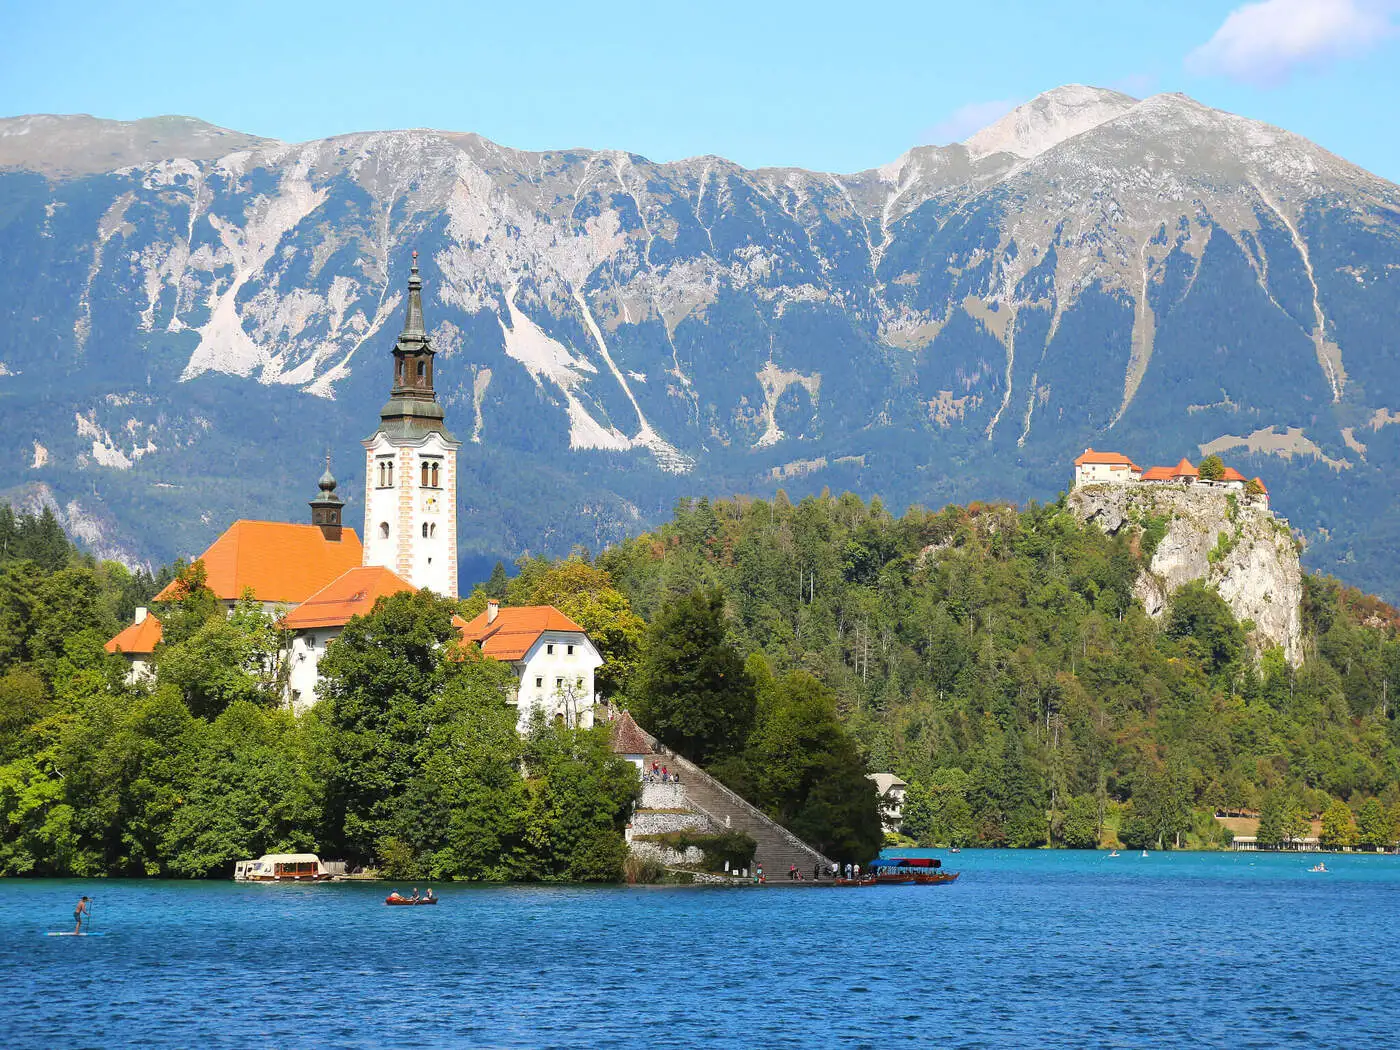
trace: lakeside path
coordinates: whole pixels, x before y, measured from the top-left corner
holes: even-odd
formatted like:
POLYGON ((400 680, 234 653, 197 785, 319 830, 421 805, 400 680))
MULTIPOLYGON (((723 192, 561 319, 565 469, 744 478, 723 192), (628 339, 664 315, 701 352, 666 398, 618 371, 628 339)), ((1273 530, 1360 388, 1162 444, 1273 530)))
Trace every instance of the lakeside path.
POLYGON ((385 885, 270 886, 118 880, 7 880, 0 883, 0 974, 8 987, 0 1012, 7 1047, 145 1046, 873 1047, 896 1040, 951 1046, 1390 1046, 1399 1020, 1400 961, 1388 942, 1400 919, 1400 857, 1329 855, 1327 875, 1308 873, 1317 855, 1179 853, 1127 854, 966 850, 934 853, 963 875, 956 885, 792 894, 697 888, 484 887, 438 884, 439 908, 384 908, 385 885), (46 938, 44 931, 71 928, 72 903, 85 892, 96 898, 94 925, 106 938, 46 938))

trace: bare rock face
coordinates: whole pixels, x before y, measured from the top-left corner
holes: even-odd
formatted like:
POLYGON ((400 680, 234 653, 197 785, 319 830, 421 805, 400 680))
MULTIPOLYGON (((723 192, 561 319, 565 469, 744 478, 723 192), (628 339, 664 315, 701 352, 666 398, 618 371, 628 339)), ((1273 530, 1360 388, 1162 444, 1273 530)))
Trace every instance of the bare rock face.
POLYGON ((1127 526, 1142 530, 1143 543, 1150 545, 1159 534, 1147 571, 1140 576, 1134 589, 1150 616, 1161 617, 1173 590, 1198 579, 1217 590, 1240 622, 1253 621, 1252 641, 1257 649, 1280 645, 1291 665, 1301 664, 1301 623, 1302 577, 1298 551, 1287 522, 1273 514, 1265 502, 1207 485, 1100 484, 1078 487, 1069 496, 1069 508, 1083 521, 1096 523, 1111 536, 1127 526))

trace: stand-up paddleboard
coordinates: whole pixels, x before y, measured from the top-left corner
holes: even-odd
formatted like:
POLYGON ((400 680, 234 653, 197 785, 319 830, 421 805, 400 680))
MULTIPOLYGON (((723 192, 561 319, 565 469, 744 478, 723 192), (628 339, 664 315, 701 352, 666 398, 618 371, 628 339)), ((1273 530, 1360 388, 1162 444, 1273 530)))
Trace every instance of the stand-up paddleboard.
POLYGON ((90 933, 85 932, 77 933, 70 931, 62 932, 48 932, 45 936, 54 937, 103 937, 107 935, 105 931, 90 933))

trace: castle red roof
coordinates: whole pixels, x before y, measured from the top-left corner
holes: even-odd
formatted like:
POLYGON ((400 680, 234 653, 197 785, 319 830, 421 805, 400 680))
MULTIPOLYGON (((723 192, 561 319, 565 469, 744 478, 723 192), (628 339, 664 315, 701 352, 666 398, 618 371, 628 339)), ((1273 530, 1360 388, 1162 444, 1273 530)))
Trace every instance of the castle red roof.
POLYGON ((1097 451, 1087 447, 1084 453, 1075 459, 1073 463, 1076 467, 1089 464, 1125 467, 1140 473, 1141 469, 1127 457, 1119 453, 1097 451))
POLYGON ((365 615, 372 611, 378 598, 405 591, 413 592, 418 589, 383 566, 358 566, 347 571, 309 597, 280 621, 283 627, 290 630, 345 625, 354 616, 365 615))
POLYGON ((1226 481, 1239 482, 1243 483, 1247 480, 1244 475, 1234 468, 1226 466, 1224 469, 1221 480, 1226 481))
POLYGON ((1174 479, 1174 468, 1162 466, 1154 466, 1146 470, 1143 474, 1141 480, 1144 481, 1169 481, 1174 479))
MULTIPOLYGON (((248 590, 257 601, 299 604, 349 570, 360 565, 364 557, 361 542, 352 528, 341 528, 338 540, 328 539, 321 526, 249 520, 239 520, 229 527, 200 557, 204 564, 207 586, 222 601, 236 601, 248 590)), ((175 580, 156 596, 157 602, 179 599, 181 585, 175 580)))
POLYGON ((1266 496, 1268 494, 1268 490, 1264 483, 1260 477, 1256 477, 1252 479, 1263 491, 1266 496))
POLYGON ((483 654, 498 660, 513 661, 522 659, 545 631, 584 633, 583 628, 552 606, 524 606, 520 607, 500 607, 493 621, 488 622, 488 612, 482 612, 460 629, 463 643, 479 643, 483 654))
POLYGON ((106 652, 137 656, 152 654, 156 646, 162 639, 163 631, 161 623, 155 616, 148 613, 141 622, 131 624, 104 645, 106 652))
POLYGON ((1173 470, 1173 477, 1178 478, 1184 477, 1195 478, 1199 477, 1199 471, 1184 457, 1173 470))

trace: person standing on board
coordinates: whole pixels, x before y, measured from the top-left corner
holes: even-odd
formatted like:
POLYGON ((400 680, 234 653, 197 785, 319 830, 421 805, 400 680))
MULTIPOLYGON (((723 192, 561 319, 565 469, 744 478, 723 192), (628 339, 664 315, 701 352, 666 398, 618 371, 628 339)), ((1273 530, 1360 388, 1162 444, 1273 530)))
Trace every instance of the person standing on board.
POLYGON ((84 895, 77 904, 74 911, 75 925, 75 935, 81 933, 82 929, 83 916, 90 913, 90 898, 84 895))

